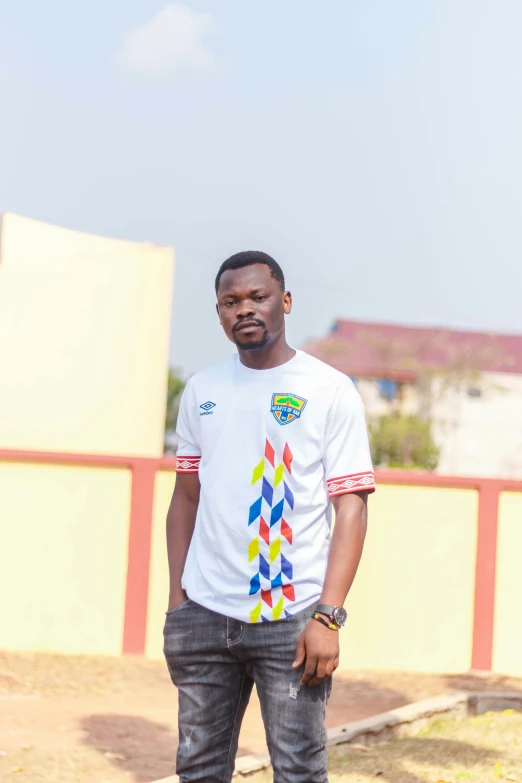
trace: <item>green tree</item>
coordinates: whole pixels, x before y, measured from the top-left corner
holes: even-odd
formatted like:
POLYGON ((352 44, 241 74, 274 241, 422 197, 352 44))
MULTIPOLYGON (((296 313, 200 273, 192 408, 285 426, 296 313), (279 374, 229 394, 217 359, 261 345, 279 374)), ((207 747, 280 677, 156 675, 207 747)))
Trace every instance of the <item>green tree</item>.
POLYGON ((186 383, 182 378, 178 370, 174 368, 169 368, 168 377, 166 414, 165 425, 165 434, 164 449, 165 453, 173 453, 176 448, 176 444, 175 431, 179 409, 180 402, 182 393, 185 387, 186 383))
POLYGON ((416 415, 396 413, 380 416, 378 420, 369 426, 372 455, 375 465, 385 465, 391 467, 410 468, 418 468, 433 470, 437 467, 440 451, 433 438, 430 421, 416 415))

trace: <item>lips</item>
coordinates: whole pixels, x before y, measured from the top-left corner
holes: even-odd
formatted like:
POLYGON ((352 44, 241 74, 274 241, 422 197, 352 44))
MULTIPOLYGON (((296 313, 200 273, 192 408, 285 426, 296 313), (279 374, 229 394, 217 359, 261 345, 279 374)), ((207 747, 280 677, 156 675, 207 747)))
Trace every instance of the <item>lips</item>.
POLYGON ((261 325, 259 323, 252 321, 248 322, 243 322, 236 326, 235 331, 238 331, 248 329, 257 328, 261 325))

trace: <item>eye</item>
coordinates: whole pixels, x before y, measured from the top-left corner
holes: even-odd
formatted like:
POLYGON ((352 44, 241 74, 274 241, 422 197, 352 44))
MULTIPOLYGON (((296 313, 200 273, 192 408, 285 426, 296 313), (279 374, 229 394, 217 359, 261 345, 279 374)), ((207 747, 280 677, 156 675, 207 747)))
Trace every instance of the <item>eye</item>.
POLYGON ((255 297, 255 301, 263 301, 268 297, 265 295, 260 295, 255 297))
POLYGON ((225 308, 226 307, 230 307, 234 305, 234 302, 230 301, 228 301, 224 303, 225 308))

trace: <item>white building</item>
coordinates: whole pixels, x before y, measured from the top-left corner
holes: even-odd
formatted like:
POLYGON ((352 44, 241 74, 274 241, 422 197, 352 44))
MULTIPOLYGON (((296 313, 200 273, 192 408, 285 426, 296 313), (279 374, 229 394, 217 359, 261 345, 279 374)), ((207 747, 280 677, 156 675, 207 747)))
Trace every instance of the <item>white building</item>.
POLYGON ((437 472, 456 475, 522 478, 522 335, 506 335, 401 326, 338 320, 328 337, 307 343, 303 349, 351 376, 363 397, 369 421, 394 410, 422 415, 431 419, 435 439, 441 451, 437 472))

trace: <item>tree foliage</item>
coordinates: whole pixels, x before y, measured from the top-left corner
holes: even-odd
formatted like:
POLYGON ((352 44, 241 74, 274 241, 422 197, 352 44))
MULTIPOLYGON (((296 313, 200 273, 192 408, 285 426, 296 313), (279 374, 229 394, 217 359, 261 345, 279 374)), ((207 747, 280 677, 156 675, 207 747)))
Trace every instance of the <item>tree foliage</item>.
POLYGON ((433 470, 437 467, 440 452, 434 440, 430 422, 419 416, 410 414, 394 413, 381 416, 376 422, 370 425, 370 441, 373 460, 376 465, 404 468, 417 468, 433 470))

